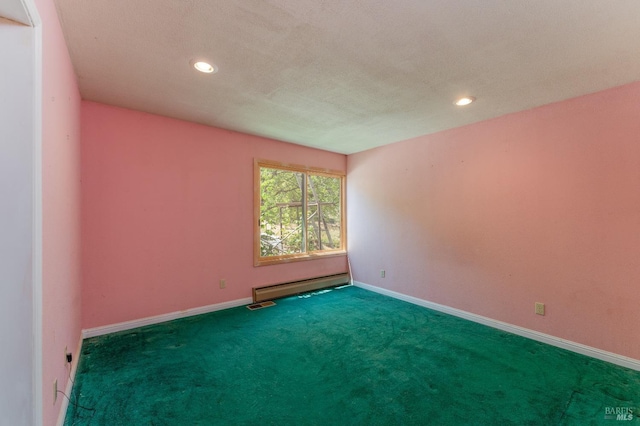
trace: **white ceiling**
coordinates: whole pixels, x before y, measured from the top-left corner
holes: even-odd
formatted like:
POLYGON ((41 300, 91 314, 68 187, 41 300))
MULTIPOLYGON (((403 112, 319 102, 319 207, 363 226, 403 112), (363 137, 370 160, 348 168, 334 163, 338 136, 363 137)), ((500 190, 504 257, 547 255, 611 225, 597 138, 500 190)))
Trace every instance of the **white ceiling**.
POLYGON ((235 0, 55 0, 83 98, 115 105, 347 154, 640 80, 640 0, 235 0), (196 73, 188 63, 194 59, 208 59, 220 68, 216 75, 196 73), (463 108, 453 106, 454 99, 462 95, 474 95, 478 102, 463 108))
POLYGON ((33 21, 26 6, 22 0, 3 0, 0 4, 0 18, 6 19, 29 26, 33 26, 33 21))

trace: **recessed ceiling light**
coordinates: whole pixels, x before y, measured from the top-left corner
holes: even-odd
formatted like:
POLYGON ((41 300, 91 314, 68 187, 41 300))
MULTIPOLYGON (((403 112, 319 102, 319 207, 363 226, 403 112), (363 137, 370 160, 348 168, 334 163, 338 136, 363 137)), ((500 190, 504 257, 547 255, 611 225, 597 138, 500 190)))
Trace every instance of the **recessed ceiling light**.
POLYGON ((215 73, 219 70, 216 66, 206 62, 202 61, 193 61, 192 64, 195 69, 201 72, 206 73, 215 73))
POLYGON ((476 98, 474 97, 462 97, 455 102, 455 105, 459 106, 463 106, 468 105, 476 100, 476 98))

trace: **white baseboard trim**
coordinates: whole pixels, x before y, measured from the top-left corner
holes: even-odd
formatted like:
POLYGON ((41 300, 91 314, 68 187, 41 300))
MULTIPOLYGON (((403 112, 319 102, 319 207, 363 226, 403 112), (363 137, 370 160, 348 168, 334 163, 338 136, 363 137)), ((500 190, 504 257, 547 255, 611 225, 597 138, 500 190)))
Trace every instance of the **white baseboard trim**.
POLYGON ((640 361, 632 358, 599 349, 564 339, 518 326, 450 307, 375 286, 356 281, 353 282, 355 286, 414 304, 458 317, 527 338, 564 349, 614 364, 635 370, 640 371, 640 361))
MULTIPOLYGON (((71 365, 71 371, 67 379, 67 383, 65 389, 65 394, 70 398, 72 397, 73 387, 73 383, 72 378, 76 379, 75 378, 75 374, 78 366, 83 337, 81 335, 76 349, 73 353, 73 361, 71 365)), ((56 425, 57 426, 63 426, 66 416, 67 408, 68 410, 69 400, 63 394, 57 397, 62 399, 61 405, 56 425)))
POLYGON ((178 319, 212 312, 227 309, 250 304, 253 302, 253 298, 244 298, 231 301, 178 311, 145 318, 82 330, 82 338, 84 339, 131 329, 178 319))

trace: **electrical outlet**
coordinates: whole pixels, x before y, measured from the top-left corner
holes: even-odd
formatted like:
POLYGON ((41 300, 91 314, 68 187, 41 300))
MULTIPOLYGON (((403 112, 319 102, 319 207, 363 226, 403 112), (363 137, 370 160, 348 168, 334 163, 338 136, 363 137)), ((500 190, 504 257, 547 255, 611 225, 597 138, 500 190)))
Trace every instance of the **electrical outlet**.
POLYGON ((386 275, 386 271, 384 270, 380 270, 380 276, 381 278, 385 278, 386 275))
POLYGON ((56 400, 57 402, 58 388, 58 382, 56 378, 53 383, 53 389, 54 393, 53 398, 53 403, 55 406, 56 400))
POLYGON ((545 305, 544 303, 536 302, 535 305, 535 314, 544 316, 545 314, 545 305))
POLYGON ((221 289, 227 288, 226 287, 226 281, 225 279, 221 279, 219 283, 220 290, 221 289))

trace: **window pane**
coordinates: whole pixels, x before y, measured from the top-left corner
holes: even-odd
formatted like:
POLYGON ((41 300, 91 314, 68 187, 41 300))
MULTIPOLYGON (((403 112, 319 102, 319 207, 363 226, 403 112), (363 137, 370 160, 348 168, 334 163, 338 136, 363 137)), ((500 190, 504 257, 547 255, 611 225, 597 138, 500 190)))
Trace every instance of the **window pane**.
POLYGON ((347 226, 342 222, 344 205, 343 197, 344 173, 269 161, 256 160, 254 164, 255 178, 254 207, 255 217, 254 262, 255 266, 319 258, 325 256, 335 256, 345 253, 343 235, 347 226))
POLYGON ((260 175, 260 248, 261 256, 274 256, 299 253, 304 252, 303 207, 303 197, 304 173, 270 168, 260 168, 260 175))
POLYGON ((309 175, 308 179, 307 198, 307 209, 308 247, 309 251, 339 249, 342 247, 341 240, 341 179, 336 177, 331 177, 315 175, 309 175))

